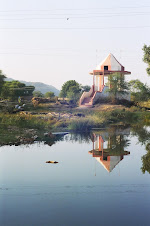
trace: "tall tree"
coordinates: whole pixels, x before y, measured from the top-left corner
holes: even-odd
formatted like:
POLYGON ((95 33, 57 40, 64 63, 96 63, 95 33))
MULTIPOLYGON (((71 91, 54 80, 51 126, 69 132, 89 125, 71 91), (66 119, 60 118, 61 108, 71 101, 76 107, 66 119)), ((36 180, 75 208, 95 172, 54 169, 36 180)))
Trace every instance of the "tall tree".
POLYGON ((6 77, 3 73, 1 69, 0 72, 0 96, 1 94, 2 88, 4 84, 4 80, 6 77))
POLYGON ((54 92, 48 91, 50 92, 46 92, 45 95, 46 98, 51 98, 55 97, 54 92))
POLYGON ((122 95, 126 94, 128 90, 128 86, 127 82, 124 81, 124 77, 122 76, 118 73, 115 73, 113 74, 108 77, 108 81, 110 85, 110 87, 108 91, 111 95, 114 101, 116 99, 118 95, 122 95))
POLYGON ((150 46, 144 45, 142 50, 144 51, 143 61, 148 65, 147 69, 146 70, 148 75, 150 75, 150 46))
POLYGON ((131 90, 131 95, 133 99, 133 101, 137 102, 144 101, 148 101, 146 100, 150 99, 150 87, 146 86, 148 85, 143 83, 142 82, 137 79, 138 80, 132 80, 129 82, 130 92, 131 90))
POLYGON ((80 94, 81 90, 81 87, 79 83, 78 83, 74 80, 71 80, 67 81, 67 82, 63 84, 60 94, 60 97, 68 97, 68 95, 70 96, 80 94))

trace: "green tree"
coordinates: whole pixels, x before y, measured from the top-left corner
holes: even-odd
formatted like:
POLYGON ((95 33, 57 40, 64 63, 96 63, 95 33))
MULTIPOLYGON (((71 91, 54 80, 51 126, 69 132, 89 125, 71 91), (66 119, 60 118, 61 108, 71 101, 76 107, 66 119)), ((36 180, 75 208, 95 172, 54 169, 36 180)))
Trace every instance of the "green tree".
POLYGON ((90 86, 86 85, 81 87, 82 88, 82 92, 89 92, 91 88, 90 86))
POLYGON ((147 69, 146 70, 148 75, 150 75, 150 46, 144 45, 142 50, 144 51, 143 61, 148 65, 147 69))
POLYGON ((124 77, 122 76, 118 73, 115 73, 113 74, 108 77, 108 81, 110 85, 110 87, 108 91, 111 95, 112 99, 114 100, 116 99, 118 95, 123 95, 127 93, 128 91, 128 83, 124 81, 124 77))
POLYGON ((39 91, 34 91, 33 94, 34 97, 44 97, 43 93, 42 93, 39 91))
POLYGON ((33 91, 34 91, 34 86, 26 86, 25 84, 18 81, 5 81, 2 88, 1 93, 1 97, 5 99, 8 99, 13 100, 18 99, 19 96, 31 96, 33 91))
POLYGON ((45 95, 46 98, 51 98, 55 97, 54 92, 46 92, 45 95))
POLYGON ((0 95, 1 97, 1 93, 4 82, 4 80, 6 77, 3 73, 1 69, 0 72, 0 95))
POLYGON ((65 83, 63 85, 59 96, 62 97, 67 97, 71 98, 71 96, 76 95, 80 94, 78 95, 80 95, 81 91, 81 87, 79 83, 78 83, 74 80, 70 80, 65 83))
POLYGON ((131 94, 133 101, 137 102, 144 101, 148 101, 146 100, 150 99, 150 88, 148 86, 137 79, 138 80, 132 80, 129 82, 129 86, 130 88, 131 94))
POLYGON ((74 103, 76 103, 79 99, 81 95, 80 93, 81 89, 80 89, 76 86, 71 86, 69 89, 68 93, 67 91, 67 97, 72 100, 73 100, 74 103))

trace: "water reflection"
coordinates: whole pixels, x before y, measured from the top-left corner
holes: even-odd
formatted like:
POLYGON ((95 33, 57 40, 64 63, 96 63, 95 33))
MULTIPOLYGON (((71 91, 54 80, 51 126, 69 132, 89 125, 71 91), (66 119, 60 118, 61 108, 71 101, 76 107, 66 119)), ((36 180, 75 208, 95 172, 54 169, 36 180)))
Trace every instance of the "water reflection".
POLYGON ((111 172, 122 159, 123 161, 124 155, 128 155, 131 153, 129 152, 124 150, 129 144, 129 139, 128 141, 126 137, 130 134, 130 128, 122 130, 113 128, 112 129, 108 131, 104 131, 94 132, 92 141, 93 143, 93 147, 91 151, 89 151, 89 155, 90 154, 100 163, 101 163, 104 168, 109 172, 111 172))
POLYGON ((126 225, 149 225, 150 186, 149 174, 142 175, 140 167, 142 167, 141 157, 145 155, 143 165, 145 170, 150 172, 148 163, 150 146, 147 146, 147 152, 138 140, 145 140, 145 131, 140 130, 139 134, 142 139, 138 139, 138 135, 131 136, 133 131, 131 127, 131 135, 129 128, 112 127, 99 131, 95 131, 85 135, 74 134, 70 134, 63 136, 55 142, 49 143, 50 137, 43 137, 39 143, 36 142, 28 147, 24 145, 18 146, 6 146, 0 147, 0 212, 2 213, 0 219, 0 225, 80 225, 126 225), (103 164, 97 173, 97 177, 94 177, 95 168, 93 163, 103 164), (57 160, 60 164, 46 164, 46 160, 57 160), (121 162, 118 170, 114 167, 121 162), (94 218, 90 216, 99 216, 94 218), (129 138, 130 140, 130 148, 129 145, 129 138))
POLYGON ((150 174, 150 144, 149 142, 146 146, 146 149, 147 153, 143 156, 141 157, 142 161, 142 165, 141 169, 144 174, 146 171, 150 174))
POLYGON ((132 128, 132 132, 133 136, 137 136, 138 138, 138 142, 145 146, 146 152, 146 154, 141 157, 142 162, 142 166, 141 169, 144 174, 145 174, 146 170, 150 175, 150 127, 145 127, 144 125, 144 127, 140 125, 137 125, 132 128))

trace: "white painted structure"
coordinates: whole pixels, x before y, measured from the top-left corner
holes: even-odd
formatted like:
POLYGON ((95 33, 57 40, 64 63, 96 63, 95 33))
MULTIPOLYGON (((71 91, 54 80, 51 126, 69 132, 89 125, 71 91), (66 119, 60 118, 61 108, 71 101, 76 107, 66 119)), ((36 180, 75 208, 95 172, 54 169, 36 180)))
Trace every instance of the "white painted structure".
MULTIPOLYGON (((97 65, 96 69, 89 73, 92 75, 93 75, 93 86, 92 86, 90 91, 88 92, 84 92, 80 99, 80 106, 86 106, 90 107, 91 106, 100 98, 109 96, 109 93, 105 91, 108 90, 110 88, 111 84, 107 84, 107 86, 105 85, 105 81, 106 77, 108 80, 108 76, 111 76, 111 74, 118 73, 119 73, 122 78, 124 79, 124 75, 127 74, 131 74, 131 72, 127 71, 125 71, 125 69, 117 60, 111 53, 98 65, 97 65)), ((125 95, 127 96, 119 96, 116 98, 122 99, 126 99, 130 100, 130 95, 125 95)))

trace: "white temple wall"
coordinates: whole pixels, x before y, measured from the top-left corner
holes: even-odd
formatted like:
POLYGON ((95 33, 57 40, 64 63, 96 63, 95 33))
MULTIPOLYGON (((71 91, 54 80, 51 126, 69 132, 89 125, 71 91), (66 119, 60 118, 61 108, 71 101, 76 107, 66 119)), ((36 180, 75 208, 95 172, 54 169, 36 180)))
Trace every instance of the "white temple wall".
POLYGON ((109 89, 107 86, 105 86, 102 92, 97 92, 93 101, 93 105, 98 99, 105 98, 109 97, 109 92, 105 91, 109 89))
POLYGON ((111 56, 111 70, 116 71, 121 71, 121 65, 117 62, 115 58, 111 56))
MULTIPOLYGON (((107 98, 111 96, 112 95, 108 92, 106 91, 110 89, 109 88, 108 86, 105 86, 102 92, 97 92, 93 101, 93 103, 94 105, 96 101, 101 99, 102 98, 107 98)), ((119 94, 121 95, 117 95, 117 98, 121 100, 122 99, 129 100, 130 102, 131 98, 131 94, 129 93, 123 95, 119 94)))

